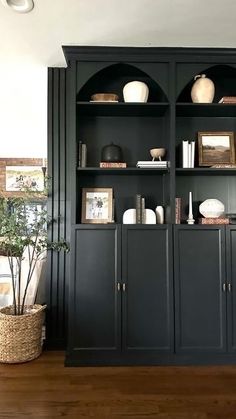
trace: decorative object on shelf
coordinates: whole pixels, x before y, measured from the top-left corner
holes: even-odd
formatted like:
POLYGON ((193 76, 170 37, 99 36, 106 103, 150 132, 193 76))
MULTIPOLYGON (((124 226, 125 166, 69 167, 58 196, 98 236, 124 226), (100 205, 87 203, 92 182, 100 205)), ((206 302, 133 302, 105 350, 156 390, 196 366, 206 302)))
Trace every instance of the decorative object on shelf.
POLYGON ((235 164, 235 155, 234 136, 234 132, 216 131, 209 131, 205 132, 198 132, 198 138, 199 160, 199 166, 211 166, 217 164, 235 164))
POLYGON ((164 224, 164 210, 163 206, 157 206, 155 209, 156 216, 157 222, 157 224, 164 224))
POLYGON ((180 197, 176 197, 175 200, 175 224, 180 224, 181 222, 181 209, 182 199, 180 197))
POLYGON ((221 104, 221 103, 224 104, 236 104, 236 96, 223 96, 219 101, 218 103, 221 104))
POLYGON ((122 162, 123 158, 122 154, 122 150, 120 146, 112 143, 108 144, 110 145, 105 145, 102 149, 101 158, 101 162, 122 162))
POLYGON ((203 224, 218 225, 216 224, 221 225, 228 225, 229 223, 229 218, 213 218, 207 217, 209 218, 199 218, 199 224, 203 224))
POLYGON ((182 140, 182 167, 185 168, 194 168, 195 156, 195 141, 182 140))
MULTIPOLYGON (((127 210, 123 213, 122 223, 125 224, 136 224, 136 209, 132 208, 127 210)), ((154 211, 146 208, 145 211, 145 224, 156 224, 156 215, 154 211)))
POLYGON ((81 223, 111 223, 113 218, 114 209, 113 208, 113 192, 112 188, 82 188, 82 212, 81 223))
POLYGON ((100 168, 125 168, 127 167, 127 163, 123 162, 100 162, 100 168))
POLYGON ((208 199, 201 203, 199 207, 199 211, 204 217, 209 218, 218 218, 222 216, 224 214, 225 208, 223 203, 217 199, 208 199))
POLYGON ((189 192, 189 209, 187 222, 189 225, 193 225, 195 221, 193 217, 192 202, 192 192, 189 192))
POLYGON ((133 81, 128 83, 124 86, 123 91, 124 102, 147 102, 149 94, 149 89, 145 82, 138 81, 133 81))
POLYGON ((192 102, 195 103, 212 103, 214 98, 215 92, 215 87, 213 81, 208 78, 207 78, 205 74, 200 74, 202 75, 196 75, 194 78, 194 83, 191 90, 191 94, 192 102))
POLYGON ((94 102, 118 102, 119 98, 120 97, 116 94, 110 93, 96 93, 91 96, 91 101, 94 102))
POLYGON ((153 148, 155 149, 150 149, 150 154, 152 158, 152 161, 155 161, 156 159, 160 161, 162 161, 162 157, 164 157, 166 153, 166 149, 164 148, 153 148))
POLYGON ((77 161, 77 167, 85 168, 87 165, 87 145, 81 141, 79 141, 78 147, 78 151, 77 156, 78 154, 77 161))

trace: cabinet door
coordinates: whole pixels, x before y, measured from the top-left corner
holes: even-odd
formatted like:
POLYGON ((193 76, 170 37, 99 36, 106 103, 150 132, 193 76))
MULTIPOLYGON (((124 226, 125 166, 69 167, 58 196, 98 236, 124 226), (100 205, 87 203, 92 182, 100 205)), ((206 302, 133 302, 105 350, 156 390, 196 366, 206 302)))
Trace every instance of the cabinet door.
POLYGON ((224 292, 225 274, 225 227, 207 227, 175 226, 175 289, 176 311, 176 352, 218 352, 225 351, 226 347, 226 315, 225 311, 226 297, 226 292, 224 292))
POLYGON ((120 275, 120 231, 119 227, 113 226, 102 226, 82 225, 75 228, 74 237, 74 261, 72 261, 72 284, 70 284, 69 329, 69 351, 80 351, 79 356, 86 355, 90 351, 92 356, 96 353, 104 351, 114 352, 120 349, 120 294, 117 290, 117 282, 120 275))
POLYGON ((122 292, 123 324, 123 350, 127 352, 153 351, 170 352, 173 346, 172 341, 173 330, 172 313, 172 283, 171 260, 171 231, 170 226, 147 226, 130 225, 128 226, 123 226, 122 235, 122 281, 125 285, 125 291, 122 292))
POLYGON ((230 352, 236 351, 236 225, 227 226, 227 248, 226 246, 227 254, 227 314, 228 336, 228 348, 230 352))

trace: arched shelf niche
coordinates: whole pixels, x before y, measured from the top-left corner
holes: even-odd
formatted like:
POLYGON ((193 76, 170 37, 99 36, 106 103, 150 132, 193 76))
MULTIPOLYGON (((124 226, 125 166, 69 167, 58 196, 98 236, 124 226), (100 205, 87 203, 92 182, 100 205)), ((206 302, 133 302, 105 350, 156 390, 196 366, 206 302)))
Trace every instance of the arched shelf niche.
POLYGON ((179 86, 179 89, 177 99, 177 103, 188 102, 192 103, 191 95, 191 91, 194 81, 194 77, 198 74, 204 74, 214 82, 215 88, 215 94, 213 102, 218 103, 220 99, 224 96, 236 96, 236 65, 215 65, 207 68, 202 66, 198 66, 197 72, 188 75, 189 82, 185 85, 179 86))
POLYGON ((148 102, 168 102, 167 97, 162 87, 145 72, 135 66, 129 64, 121 63, 110 65, 99 71, 90 78, 82 87, 77 94, 77 101, 89 101, 92 95, 96 93, 116 93, 119 97, 119 102, 123 102, 123 89, 126 83, 137 80, 143 82, 147 84, 149 88, 149 93, 148 102))

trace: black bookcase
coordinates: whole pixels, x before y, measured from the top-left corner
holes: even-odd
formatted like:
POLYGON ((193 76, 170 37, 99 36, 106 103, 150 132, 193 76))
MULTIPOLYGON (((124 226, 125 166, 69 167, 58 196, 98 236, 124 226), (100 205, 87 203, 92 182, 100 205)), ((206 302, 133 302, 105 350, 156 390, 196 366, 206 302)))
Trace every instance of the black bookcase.
POLYGON ((236 170, 232 168, 218 168, 198 167, 198 155, 193 169, 182 169, 181 145, 184 139, 197 140, 197 131, 236 131, 236 105, 218 104, 221 96, 236 95, 236 49, 84 47, 65 46, 63 50, 67 61, 67 69, 49 68, 49 173, 52 178, 52 193, 49 200, 50 215, 61 213, 61 230, 49 233, 54 236, 62 235, 71 241, 71 253, 65 257, 53 255, 49 261, 48 288, 48 345, 56 347, 67 345, 66 365, 187 363, 234 362, 235 339, 234 306, 233 266, 234 226, 188 226, 186 222, 188 211, 188 192, 192 190, 194 218, 197 222, 199 204, 207 198, 218 198, 224 203, 226 212, 236 212, 236 170), (113 188, 115 203, 114 225, 95 225, 81 224, 82 188, 113 188), (165 208, 165 225, 122 225, 123 211, 134 206, 136 193, 145 197, 146 207, 154 210, 158 204, 165 208), (201 331, 201 316, 193 313, 184 329, 185 315, 192 304, 188 276, 193 282, 193 289, 205 302, 205 313, 212 288, 214 292, 216 314, 214 327, 209 328, 210 339, 207 335, 207 328, 201 331), (194 75, 204 73, 213 80, 216 89, 214 104, 193 104, 190 96, 194 75), (99 168, 102 147, 112 142, 121 147, 127 168, 118 169, 99 168), (133 80, 143 81, 149 86, 148 103, 124 103, 122 92, 124 85, 133 80), (137 160, 150 160, 149 149, 163 146, 167 150, 166 159, 171 163, 167 169, 141 169, 136 167, 137 160), (92 93, 113 92, 119 95, 119 103, 90 103, 92 93), (78 168, 78 144, 80 140, 87 144, 87 168, 78 168), (175 197, 182 198, 182 225, 175 226, 175 197), (204 279, 204 272, 209 272, 207 295, 200 296, 201 283, 204 279), (205 259, 203 251, 199 253, 200 242, 209 240, 209 251, 205 259), (199 342, 189 343, 188 328, 199 342), (189 260, 185 254, 192 242, 193 251, 189 260), (217 276, 209 259, 215 260, 217 276), (198 277, 192 273, 201 272, 201 280, 197 285, 198 277), (137 267, 134 261, 136 253, 137 267), (137 275, 137 291, 135 281, 137 275))

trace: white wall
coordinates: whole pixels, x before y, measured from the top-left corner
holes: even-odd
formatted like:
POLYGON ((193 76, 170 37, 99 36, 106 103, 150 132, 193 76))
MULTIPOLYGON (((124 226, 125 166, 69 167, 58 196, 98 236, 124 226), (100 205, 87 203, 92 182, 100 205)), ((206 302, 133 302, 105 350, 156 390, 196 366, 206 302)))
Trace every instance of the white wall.
POLYGON ((47 153, 47 67, 37 63, 32 63, 28 60, 21 62, 19 59, 14 62, 1 63, 0 70, 0 157, 46 157, 47 153))

